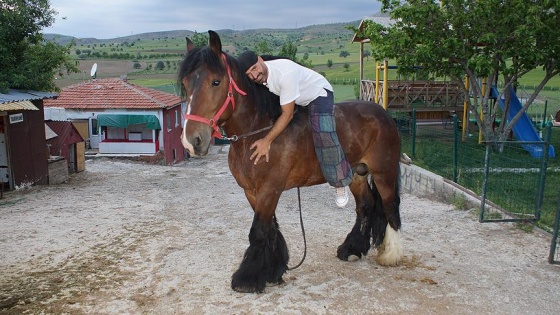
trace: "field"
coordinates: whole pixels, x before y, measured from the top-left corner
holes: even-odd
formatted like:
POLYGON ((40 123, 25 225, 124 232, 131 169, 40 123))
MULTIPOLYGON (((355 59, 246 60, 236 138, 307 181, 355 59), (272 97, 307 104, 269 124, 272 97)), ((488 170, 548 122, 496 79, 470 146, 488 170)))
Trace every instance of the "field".
MULTIPOLYGON (((173 92, 176 79, 177 68, 185 49, 185 36, 194 37, 191 31, 170 31, 166 32, 139 34, 132 36, 105 40, 85 39, 78 39, 72 53, 80 69, 80 73, 67 75, 57 78, 57 85, 61 88, 90 79, 90 71, 94 62, 98 64, 97 78, 127 77, 130 82, 140 85, 173 92), (162 62, 163 66, 156 70, 157 64, 162 62)), ((265 42, 273 54, 278 53, 282 45, 287 42, 295 43, 297 47, 297 57, 301 59, 307 57, 315 70, 323 73, 335 87, 335 95, 342 93, 338 99, 356 98, 354 85, 359 81, 359 56, 360 44, 351 42, 354 33, 347 29, 348 25, 357 26, 359 20, 354 22, 313 26, 298 29, 278 30, 267 29, 240 31, 223 30, 218 32, 224 45, 224 51, 234 55, 245 49, 253 49, 260 43, 265 42), (342 51, 349 52, 347 57, 340 57, 342 51), (329 59, 334 63, 330 69, 327 65, 329 59)), ((536 115, 544 113, 544 104, 547 100, 547 115, 553 114, 560 109, 560 77, 557 76, 550 81, 540 94, 533 109, 536 115)), ((542 76, 542 70, 536 69, 520 79, 521 89, 530 93, 535 85, 539 83, 542 76)), ((375 80, 375 61, 369 58, 364 61, 364 79, 375 80)), ((389 79, 398 79, 397 70, 390 70, 389 79)), ((60 38, 59 42, 68 42, 68 38, 60 38)), ((395 64, 392 60, 388 64, 395 64)), ((364 49, 368 50, 367 44, 364 49)))

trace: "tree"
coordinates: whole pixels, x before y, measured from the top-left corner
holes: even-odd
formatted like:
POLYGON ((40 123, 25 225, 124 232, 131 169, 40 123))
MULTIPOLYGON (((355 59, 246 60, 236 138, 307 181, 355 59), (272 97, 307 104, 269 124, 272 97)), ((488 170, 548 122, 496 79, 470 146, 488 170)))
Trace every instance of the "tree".
POLYGON ((164 70, 165 68, 165 64, 164 62, 160 60, 161 61, 158 61, 155 67, 156 70, 164 70))
POLYGON ((351 54, 347 51, 342 51, 339 53, 339 57, 345 58, 349 56, 351 54))
POLYGON ((344 63, 343 68, 344 66, 345 71, 349 71, 350 65, 349 63, 344 63))
POLYGON ((286 57, 293 60, 296 60, 297 47, 293 42, 289 41, 290 42, 286 42, 282 45, 281 50, 279 54, 279 56, 286 57))
POLYGON ((367 50, 364 50, 363 53, 363 57, 367 58, 365 59, 368 60, 369 60, 369 56, 371 56, 371 51, 367 50))
POLYGON ((269 47, 267 42, 265 41, 261 41, 256 44, 254 48, 254 52, 259 55, 267 54, 271 54, 272 53, 272 49, 269 47))
POLYGON ((333 62, 332 59, 328 59, 327 62, 327 66, 329 69, 333 66, 333 62))
POLYGON ((195 47, 202 47, 208 44, 208 35, 206 34, 199 33, 195 31, 195 32, 190 39, 193 43, 195 47))
POLYGON ((486 140, 505 140, 513 126, 520 118, 549 80, 560 73, 560 30, 559 26, 560 1, 492 0, 463 1, 459 0, 449 1, 382 0, 382 11, 389 12, 394 24, 386 26, 367 21, 362 35, 367 36, 372 44, 372 55, 377 61, 386 58, 395 59, 401 73, 414 73, 414 66, 421 66, 437 77, 448 77, 461 84, 468 75, 472 97, 467 97, 470 110, 474 115, 486 140), (502 121, 506 122, 509 99, 509 87, 516 85, 517 80, 536 68, 543 69, 543 77, 522 108, 508 124, 501 124, 498 129, 493 130, 492 126, 498 112, 497 104, 491 105, 491 88, 486 89, 484 94, 479 78, 485 77, 490 84, 498 84, 498 79, 503 82, 502 95, 506 96, 506 109, 502 114, 502 121))
POLYGON ((297 47, 293 42, 289 41, 284 43, 283 42, 280 53, 277 55, 279 56, 288 58, 304 66, 309 68, 313 68, 313 66, 312 62, 309 58, 309 54, 305 53, 302 59, 298 59, 296 55, 297 53, 297 47))
POLYGON ((72 44, 63 47, 53 42, 44 42, 41 30, 53 24, 56 12, 50 8, 49 0, 2 0, 0 6, 0 92, 6 92, 10 88, 49 91, 55 91, 59 90, 55 83, 55 76, 64 72, 80 72, 69 56, 72 44))

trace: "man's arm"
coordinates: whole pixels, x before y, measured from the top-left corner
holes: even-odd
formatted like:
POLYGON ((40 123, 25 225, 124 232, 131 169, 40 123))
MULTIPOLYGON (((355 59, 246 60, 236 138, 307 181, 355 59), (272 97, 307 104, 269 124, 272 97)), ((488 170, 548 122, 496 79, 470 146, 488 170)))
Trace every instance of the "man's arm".
POLYGON ((250 149, 255 149, 250 158, 252 161, 254 158, 254 164, 257 164, 259 160, 264 155, 267 163, 269 160, 269 152, 271 143, 277 138, 286 127, 289 123, 292 120, 295 106, 295 100, 289 103, 281 106, 282 113, 275 122, 271 129, 264 138, 260 139, 256 141, 251 145, 250 149))

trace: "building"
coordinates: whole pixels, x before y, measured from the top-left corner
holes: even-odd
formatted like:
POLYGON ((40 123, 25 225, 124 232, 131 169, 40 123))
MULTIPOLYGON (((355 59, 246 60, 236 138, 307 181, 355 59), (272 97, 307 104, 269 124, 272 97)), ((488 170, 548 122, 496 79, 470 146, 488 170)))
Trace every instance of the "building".
POLYGON ((51 159, 57 156, 62 157, 66 160, 67 164, 68 173, 77 173, 85 170, 85 143, 82 137, 72 122, 68 121, 46 121, 47 145, 50 153, 51 159))
POLYGON ((35 91, 26 91, 10 89, 7 94, 0 94, 0 182, 3 189, 13 189, 24 186, 36 184, 48 184, 48 162, 49 154, 46 144, 43 104, 44 100, 49 100, 56 97, 55 93, 35 91))
POLYGON ((186 154, 180 140, 182 128, 182 103, 180 97, 175 95, 129 83, 126 79, 110 78, 106 79, 94 79, 64 88, 56 100, 48 100, 44 103, 46 108, 63 111, 68 120, 72 121, 85 140, 86 149, 98 149, 99 154, 126 155, 155 155, 162 152, 165 164, 170 165, 183 160, 186 154))

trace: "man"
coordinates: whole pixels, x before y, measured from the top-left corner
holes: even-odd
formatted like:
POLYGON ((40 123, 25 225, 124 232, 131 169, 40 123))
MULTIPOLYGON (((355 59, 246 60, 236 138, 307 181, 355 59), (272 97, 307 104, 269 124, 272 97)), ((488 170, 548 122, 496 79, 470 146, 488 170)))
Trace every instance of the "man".
POLYGON ((315 149, 324 176, 327 182, 336 189, 336 203, 339 207, 343 207, 347 204, 349 197, 348 186, 352 181, 352 174, 350 165, 340 145, 336 131, 336 126, 333 114, 334 99, 332 86, 322 75, 291 60, 282 58, 269 58, 265 61, 262 56, 257 56, 253 51, 246 51, 237 58, 242 71, 246 73, 251 80, 258 84, 263 84, 273 93, 280 96, 281 114, 265 137, 254 142, 250 148, 253 152, 250 158, 255 164, 264 156, 267 162, 271 144, 274 140, 286 127, 293 117, 295 105, 309 106, 309 116, 315 149))

